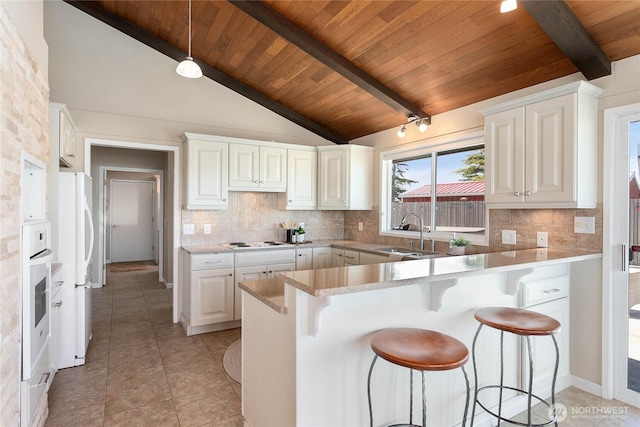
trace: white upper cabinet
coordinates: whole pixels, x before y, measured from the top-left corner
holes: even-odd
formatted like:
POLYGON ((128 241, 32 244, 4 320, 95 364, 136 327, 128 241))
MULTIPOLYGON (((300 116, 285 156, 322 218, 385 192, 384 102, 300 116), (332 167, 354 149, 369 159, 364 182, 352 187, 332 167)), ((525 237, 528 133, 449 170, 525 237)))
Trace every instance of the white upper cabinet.
POLYGON ((187 148, 186 189, 186 210, 205 210, 224 209, 228 208, 228 163, 229 155, 227 142, 212 137, 187 133, 185 135, 187 148))
POLYGON ((60 166, 74 168, 76 161, 76 149, 75 126, 65 105, 57 103, 50 103, 50 130, 51 146, 59 150, 59 162, 60 166))
POLYGON ((317 153, 315 148, 311 148, 306 150, 300 149, 288 149, 287 158, 287 185, 286 192, 279 195, 278 205, 280 209, 301 210, 312 210, 316 208, 317 170, 317 153))
POLYGON ((342 146, 326 146, 318 147, 319 156, 318 187, 318 209, 325 210, 372 210, 372 187, 373 151, 371 147, 352 145, 344 145, 342 146))
POLYGON ((531 96, 482 110, 485 115, 485 147, 486 203, 488 207, 509 208, 594 208, 596 204, 597 181, 596 152, 597 98, 603 90, 586 82, 577 82, 531 96))
POLYGON ((231 143, 230 147, 229 186, 232 190, 241 191, 259 191, 284 192, 287 187, 287 152, 285 148, 258 145, 238 144, 231 143))

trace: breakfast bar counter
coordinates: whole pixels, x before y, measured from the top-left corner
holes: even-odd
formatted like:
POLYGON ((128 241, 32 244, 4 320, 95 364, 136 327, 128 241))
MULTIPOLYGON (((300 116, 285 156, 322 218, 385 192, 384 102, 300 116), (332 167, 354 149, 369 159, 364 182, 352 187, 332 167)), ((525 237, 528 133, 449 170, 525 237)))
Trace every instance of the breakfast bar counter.
MULTIPOLYGON (((378 330, 391 327, 410 327, 436 330, 457 338, 470 348, 477 325, 473 315, 477 308, 489 306, 522 307, 555 316, 563 324, 560 336, 561 360, 557 390, 570 386, 569 356, 570 350, 569 290, 590 275, 600 274, 601 253, 552 249, 533 249, 519 251, 418 260, 281 273, 276 279, 241 282, 242 296, 243 392, 242 401, 244 417, 249 426, 273 425, 289 426, 369 425, 366 385, 367 373, 373 354, 369 345, 371 337, 378 330)), ((409 373, 381 362, 372 379, 374 425, 387 425, 407 421, 409 373)), ((461 423, 465 391, 463 381, 456 375, 436 373, 427 375, 428 424, 453 426, 461 423)), ((499 372, 499 334, 485 333, 479 341, 479 365, 485 367, 478 377, 480 386, 495 380, 499 372)), ((517 386, 523 381, 520 344, 517 338, 505 336, 505 380, 517 386)), ((519 413, 526 406, 525 398, 513 394, 503 405, 503 414, 519 413)), ((535 389, 544 396, 550 381, 544 362, 536 374, 535 389)), ((479 412, 477 422, 482 423, 484 415, 479 412)), ((414 396, 421 392, 415 383, 414 396)), ((415 404, 416 418, 420 404, 415 404)))

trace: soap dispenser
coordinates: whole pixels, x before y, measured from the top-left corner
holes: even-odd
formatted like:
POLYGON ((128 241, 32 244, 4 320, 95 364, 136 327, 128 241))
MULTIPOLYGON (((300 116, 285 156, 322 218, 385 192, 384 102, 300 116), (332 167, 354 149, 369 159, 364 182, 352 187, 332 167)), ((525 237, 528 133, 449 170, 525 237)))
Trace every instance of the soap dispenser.
POLYGON ((456 238, 456 234, 454 232, 452 235, 452 238, 449 243, 449 254, 454 254, 454 242, 456 238))

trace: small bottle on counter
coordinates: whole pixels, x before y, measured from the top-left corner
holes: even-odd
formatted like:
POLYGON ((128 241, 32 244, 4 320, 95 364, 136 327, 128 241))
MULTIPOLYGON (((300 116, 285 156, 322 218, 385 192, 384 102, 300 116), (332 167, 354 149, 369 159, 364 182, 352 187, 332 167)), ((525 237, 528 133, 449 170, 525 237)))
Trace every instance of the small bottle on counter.
POLYGON ((456 238, 456 234, 454 232, 452 235, 452 238, 449 243, 449 254, 454 254, 454 242, 456 238))

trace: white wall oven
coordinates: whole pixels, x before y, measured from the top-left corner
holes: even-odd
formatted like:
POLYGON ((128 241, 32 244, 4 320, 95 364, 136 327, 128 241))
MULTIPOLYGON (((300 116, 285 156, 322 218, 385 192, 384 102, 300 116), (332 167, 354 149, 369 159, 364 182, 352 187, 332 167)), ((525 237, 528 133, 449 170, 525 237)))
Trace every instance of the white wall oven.
POLYGON ((36 404, 48 386, 51 378, 50 356, 49 351, 50 329, 50 268, 53 255, 49 240, 50 226, 49 222, 36 222, 23 225, 22 232, 22 341, 21 424, 27 426, 30 422, 36 404))

